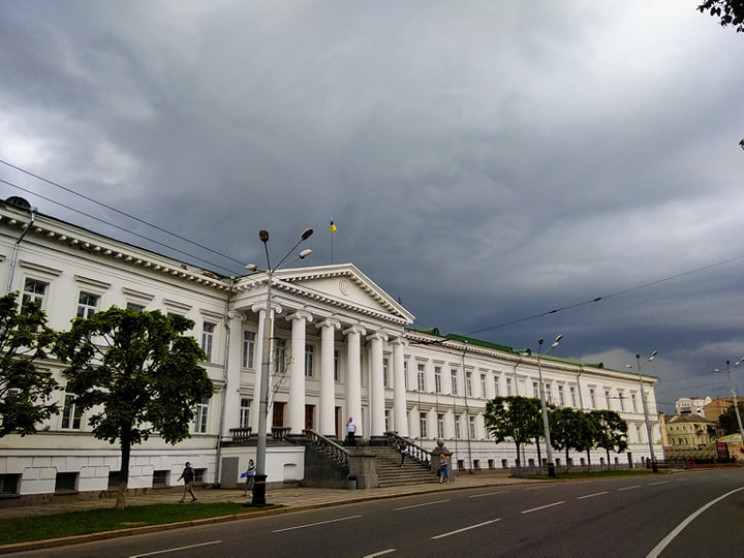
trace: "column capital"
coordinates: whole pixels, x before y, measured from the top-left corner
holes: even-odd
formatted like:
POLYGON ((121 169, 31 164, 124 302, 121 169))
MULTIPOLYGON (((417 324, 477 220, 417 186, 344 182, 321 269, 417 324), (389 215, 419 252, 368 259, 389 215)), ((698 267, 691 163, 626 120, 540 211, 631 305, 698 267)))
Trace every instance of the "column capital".
POLYGON ((390 341, 391 344, 396 346, 405 347, 409 345, 409 341, 404 337, 400 336, 395 338, 390 341))
POLYGON ((313 322, 313 317, 311 313, 303 310, 298 310, 286 316, 286 320, 291 321, 299 320, 303 320, 307 322, 313 322))
POLYGON ((317 324, 321 328, 330 327, 334 329, 340 329, 341 325, 340 320, 333 318, 327 318, 317 324))
POLYGON ((247 316, 243 313, 235 310, 232 310, 228 312, 228 318, 242 322, 246 320, 247 316))
POLYGON ((378 340, 384 342, 388 340, 388 335, 382 332, 378 331, 374 332, 365 338, 368 341, 378 340))
POLYGON ((341 332, 345 335, 356 334, 363 335, 366 333, 366 329, 362 326, 358 324, 357 324, 349 326, 341 332))
MULTIPOLYGON (((260 313, 265 312, 266 306, 265 302, 255 303, 251 308, 251 311, 255 313, 260 313)), ((272 301, 271 308, 272 312, 277 314, 281 314, 283 309, 281 305, 277 303, 272 301)))

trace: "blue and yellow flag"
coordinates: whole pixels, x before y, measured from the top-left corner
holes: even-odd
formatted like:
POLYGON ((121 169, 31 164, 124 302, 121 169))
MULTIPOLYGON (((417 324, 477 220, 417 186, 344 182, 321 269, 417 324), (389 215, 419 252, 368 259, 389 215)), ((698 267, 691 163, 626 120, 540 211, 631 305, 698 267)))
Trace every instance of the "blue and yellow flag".
POLYGON ((332 219, 330 222, 330 232, 332 232, 332 233, 337 231, 337 227, 332 219))

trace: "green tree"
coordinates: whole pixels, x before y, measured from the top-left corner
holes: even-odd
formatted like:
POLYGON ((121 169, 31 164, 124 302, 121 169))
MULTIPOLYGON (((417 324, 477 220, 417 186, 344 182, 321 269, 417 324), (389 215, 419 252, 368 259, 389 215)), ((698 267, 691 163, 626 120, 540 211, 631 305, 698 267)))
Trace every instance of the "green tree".
POLYGON ((628 431, 628 425, 617 412, 609 410, 595 410, 590 413, 594 417, 596 428, 596 447, 606 449, 607 457, 608 470, 610 466, 610 450, 619 453, 627 449, 628 445, 627 439, 628 431))
POLYGON ((64 374, 68 380, 67 392, 75 394, 75 403, 83 410, 94 409, 89 421, 94 437, 113 443, 118 441, 121 449, 121 474, 116 503, 116 509, 125 509, 131 447, 146 440, 153 434, 158 434, 166 443, 175 444, 190 437, 189 426, 194 417, 196 403, 212 395, 213 387, 205 369, 199 363, 206 357, 194 338, 183 334, 193 327, 194 322, 180 315, 164 315, 158 311, 141 312, 113 307, 84 319, 76 317, 70 330, 60 335, 55 351, 61 360, 69 365, 64 374))
POLYGON ((551 428, 551 443, 552 447, 559 451, 565 451, 565 459, 567 471, 570 463, 569 453, 571 449, 583 448, 583 444, 581 439, 582 429, 581 421, 584 420, 578 415, 584 413, 569 407, 560 407, 551 410, 549 417, 551 428))
POLYGON ((510 439, 515 443, 517 454, 517 462, 520 463, 520 451, 523 445, 530 443, 532 439, 539 437, 542 428, 541 424, 540 405, 539 399, 516 396, 497 397, 487 402, 484 415, 485 426, 497 444, 510 439))
MULTIPOLYGON (((726 411, 719 416, 718 421, 718 428, 723 431, 724 435, 735 434, 739 433, 738 421, 736 417, 734 406, 732 404, 726 411)), ((744 402, 738 402, 739 413, 741 417, 744 417, 744 402)))
POLYGON ((721 26, 726 27, 729 25, 735 26, 737 32, 744 32, 744 0, 707 0, 697 7, 698 10, 702 13, 708 12, 713 17, 717 17, 721 26))
POLYGON ((57 404, 51 401, 53 392, 59 386, 51 374, 38 369, 36 365, 37 360, 46 358, 46 349, 53 343, 54 333, 46 325, 46 316, 37 303, 32 302, 24 305, 19 312, 17 303, 18 293, 10 293, 0 297, 0 437, 13 433, 24 435, 35 433, 37 425, 59 411, 57 404))

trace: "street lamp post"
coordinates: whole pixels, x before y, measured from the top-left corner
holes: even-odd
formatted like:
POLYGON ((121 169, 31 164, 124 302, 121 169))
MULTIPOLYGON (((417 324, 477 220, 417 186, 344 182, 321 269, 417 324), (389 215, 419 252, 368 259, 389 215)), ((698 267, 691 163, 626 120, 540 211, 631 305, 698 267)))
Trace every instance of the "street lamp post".
POLYGON ((558 335, 545 353, 542 352, 542 346, 544 342, 543 338, 538 339, 538 348, 537 361, 539 385, 539 391, 545 440, 548 472, 549 478, 556 478, 556 469, 552 454, 552 447, 548 414, 544 386, 541 368, 541 356, 556 348, 564 336, 558 335))
MULTIPOLYGON (((732 398, 733 405, 739 429, 740 434, 742 438, 742 442, 744 445, 744 429, 738 406, 736 393, 731 377, 731 369, 730 360, 726 360, 729 388, 732 398)), ((736 367, 740 365, 744 359, 741 359, 735 363, 733 367, 736 367)), ((720 372, 720 369, 714 369, 715 372, 720 372)))
MULTIPOLYGON (((262 270, 251 264, 245 266, 246 270, 253 272, 264 272, 267 277, 267 289, 265 314, 263 333, 263 351, 259 392, 260 396, 259 403, 258 432, 256 454, 256 472, 251 506, 266 506, 266 481, 267 477, 266 468, 266 439, 269 399, 269 380, 271 357, 271 341, 273 325, 271 315, 272 291, 273 275, 297 247, 302 242, 308 239, 313 233, 313 229, 307 228, 302 233, 300 238, 282 258, 276 266, 272 267, 268 249, 269 233, 265 230, 259 230, 259 237, 264 246, 267 265, 266 269, 262 270)), ((297 259, 303 259, 311 254, 312 250, 307 249, 300 252, 297 259)))
POLYGON ((651 425, 649 417, 647 400, 643 383, 643 377, 641 371, 644 363, 653 361, 658 353, 658 350, 653 350, 646 361, 642 364, 640 354, 636 354, 637 367, 639 376, 640 393, 641 397, 647 435, 652 468, 652 473, 658 473, 658 466, 655 455, 653 445, 653 441, 651 425))

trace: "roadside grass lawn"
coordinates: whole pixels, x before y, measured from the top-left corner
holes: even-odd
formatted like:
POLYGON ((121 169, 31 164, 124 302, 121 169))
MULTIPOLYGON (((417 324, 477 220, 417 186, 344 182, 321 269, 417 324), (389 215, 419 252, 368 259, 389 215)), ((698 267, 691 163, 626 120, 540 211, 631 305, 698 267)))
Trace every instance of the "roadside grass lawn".
POLYGON ((177 504, 156 504, 140 506, 131 506, 122 511, 110 508, 50 515, 39 515, 9 518, 0 520, 0 545, 42 540, 148 526, 235 515, 243 515, 276 508, 280 506, 246 507, 242 503, 225 502, 202 503, 185 506, 177 504))
MULTIPOLYGON (((651 470, 638 468, 634 469, 614 470, 605 470, 583 471, 579 468, 567 472, 559 472, 556 479, 592 479, 612 477, 642 476, 655 474, 651 470)), ((525 478, 532 478, 540 480, 556 480, 544 475, 531 476, 525 475, 525 478)), ((658 474, 667 474, 672 471, 660 470, 658 474)))

